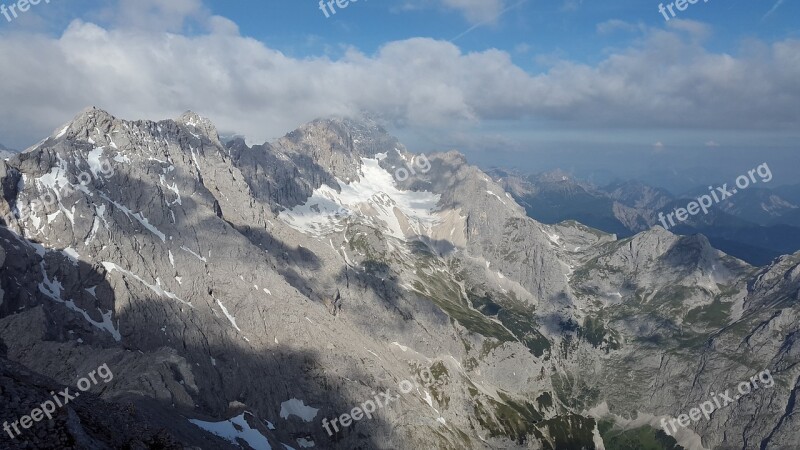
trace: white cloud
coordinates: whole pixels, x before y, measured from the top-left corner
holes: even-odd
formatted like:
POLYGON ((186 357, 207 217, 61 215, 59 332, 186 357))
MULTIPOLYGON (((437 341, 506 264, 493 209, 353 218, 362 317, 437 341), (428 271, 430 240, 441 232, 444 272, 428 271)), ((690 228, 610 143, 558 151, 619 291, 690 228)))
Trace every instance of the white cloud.
POLYGON ((124 118, 164 119, 192 109, 213 119, 221 130, 245 134, 253 142, 280 136, 305 121, 322 116, 372 110, 399 125, 445 127, 477 121, 537 119, 560 122, 570 126, 663 129, 695 128, 783 130, 800 128, 800 40, 788 39, 771 44, 751 42, 736 55, 707 52, 698 37, 708 32, 701 24, 687 23, 665 29, 649 29, 637 43, 592 66, 556 58, 547 72, 531 75, 514 64, 509 54, 495 49, 465 54, 453 43, 420 38, 391 42, 371 56, 352 49, 342 58, 291 58, 253 39, 241 37, 232 21, 198 12, 188 0, 184 7, 173 9, 174 15, 154 28, 177 28, 187 17, 204 22, 209 33, 191 36, 129 28, 106 28, 76 20, 58 37, 7 34, 0 42, 0 60, 15 62, 0 66, 0 97, 8 107, 0 109, 0 139, 15 148, 34 143, 86 106, 96 105, 124 118))

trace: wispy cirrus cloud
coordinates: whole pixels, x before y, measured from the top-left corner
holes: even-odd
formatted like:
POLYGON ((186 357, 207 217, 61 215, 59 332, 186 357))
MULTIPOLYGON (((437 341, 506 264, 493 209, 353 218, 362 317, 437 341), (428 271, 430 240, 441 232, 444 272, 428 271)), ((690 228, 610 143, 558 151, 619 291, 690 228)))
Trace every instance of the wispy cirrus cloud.
POLYGON ((507 0, 405 0, 400 5, 395 7, 394 10, 403 11, 436 8, 443 8, 449 10, 455 11, 463 15, 466 20, 473 24, 484 23, 494 23, 506 7, 507 0))
POLYGON ((596 27, 598 33, 603 34, 608 34, 617 31, 624 31, 628 32, 641 31, 645 31, 646 27, 642 23, 636 24, 617 19, 611 19, 604 22, 599 23, 596 27))
POLYGON ((583 4, 583 0, 564 0, 563 5, 562 3, 561 11, 569 12, 573 12, 579 10, 581 5, 583 4))
POLYGON ((761 20, 763 21, 773 13, 783 4, 785 0, 777 0, 777 1, 769 11, 763 16, 761 20))
POLYGON ((529 1, 530 0, 520 0, 515 3, 508 6, 503 9, 490 18, 479 22, 474 25, 450 40, 452 42, 457 40, 470 33, 476 29, 483 26, 496 23, 499 18, 511 10, 516 8, 529 1))
POLYGON ((505 0, 441 0, 444 5, 448 8, 456 10, 460 12, 471 22, 475 23, 495 21, 501 14, 505 8, 506 4, 505 0))

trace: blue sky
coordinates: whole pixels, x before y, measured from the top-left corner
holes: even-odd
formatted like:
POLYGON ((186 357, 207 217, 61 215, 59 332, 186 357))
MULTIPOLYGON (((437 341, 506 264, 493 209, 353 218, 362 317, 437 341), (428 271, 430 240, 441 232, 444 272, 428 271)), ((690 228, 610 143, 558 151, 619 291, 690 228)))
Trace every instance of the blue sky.
MULTIPOLYGON (((580 0, 544 1, 526 0, 495 1, 500 11, 510 8, 501 15, 490 13, 476 21, 463 11, 469 8, 447 7, 437 0, 406 1, 360 0, 327 19, 319 9, 318 2, 311 0, 287 2, 249 0, 235 1, 211 0, 203 3, 213 13, 230 19, 238 25, 242 35, 253 37, 292 56, 341 55, 344 47, 354 46, 367 53, 373 53, 387 42, 415 37, 428 37, 439 40, 450 40, 477 26, 455 42, 465 51, 478 51, 496 47, 512 53, 515 62, 528 70, 541 70, 547 67, 537 63, 537 56, 551 54, 587 63, 600 61, 607 52, 628 46, 637 33, 623 28, 611 33, 598 33, 598 26, 609 21, 623 21, 632 25, 663 27, 667 23, 657 9, 661 1, 619 0, 611 2, 591 2, 580 0)), ((789 0, 700 0, 675 18, 702 22, 713 26, 714 34, 707 47, 716 51, 735 52, 743 40, 757 38, 768 42, 789 37, 800 37, 800 2, 789 0)), ((61 32, 71 20, 78 18, 107 24, 115 22, 97 12, 107 8, 97 6, 107 2, 91 0, 60 0, 64 4, 43 13, 53 31, 61 32)), ((188 20, 181 32, 196 33, 204 31, 188 20)), ((467 1, 463 4, 494 3, 491 1, 467 1)))
MULTIPOLYGON (((662 28, 667 23, 658 11, 658 4, 663 2, 635 0, 619 0, 611 2, 511 0, 497 3, 511 9, 501 15, 489 14, 482 20, 471 20, 462 10, 444 6, 436 1, 405 2, 401 1, 364 0, 354 3, 327 19, 319 9, 318 2, 311 0, 287 2, 245 0, 241 1, 212 0, 205 3, 214 13, 229 18, 237 24, 242 34, 259 40, 288 54, 300 57, 318 55, 341 56, 344 47, 354 46, 367 53, 373 53, 387 42, 417 37, 428 37, 439 40, 451 40, 477 25, 475 29, 455 41, 466 52, 498 48, 512 53, 516 63, 529 70, 542 70, 543 66, 536 63, 537 55, 552 54, 587 63, 599 61, 610 49, 626 47, 637 34, 625 29, 599 36, 597 26, 613 20, 662 28)), ((800 2, 792 0, 711 0, 706 3, 701 0, 675 18, 697 21, 712 25, 715 31, 708 48, 719 51, 736 52, 741 40, 755 38, 771 41, 791 36, 800 37, 800 2), (777 4, 775 11, 764 17, 777 4)), ((93 2, 84 2, 85 10, 76 17, 91 17, 93 2)), ((489 0, 462 3, 493 3, 489 0)))
POLYGON ((659 12, 659 2, 650 0, 603 2, 561 0, 552 2, 504 0, 358 0, 327 19, 315 1, 135 0, 61 0, 35 6, 9 23, 0 15, 0 60, 15 62, 1 65, 0 143, 21 149, 36 142, 88 105, 96 105, 124 118, 168 119, 189 108, 213 119, 221 131, 244 134, 252 143, 270 140, 313 118, 369 111, 378 116, 414 151, 462 150, 473 163, 541 170, 561 167, 580 175, 658 177, 658 171, 723 177, 768 158, 796 168, 800 125, 800 5, 795 0, 700 0, 667 22, 659 12))

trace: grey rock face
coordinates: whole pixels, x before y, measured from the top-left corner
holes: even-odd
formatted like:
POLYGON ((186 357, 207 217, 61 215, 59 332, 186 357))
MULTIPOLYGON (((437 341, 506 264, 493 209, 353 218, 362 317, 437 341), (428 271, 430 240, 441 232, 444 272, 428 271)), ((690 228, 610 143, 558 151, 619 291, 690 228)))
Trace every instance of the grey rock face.
POLYGON ((667 448, 677 441, 658 430, 660 417, 674 417, 704 400, 708 388, 721 389, 769 368, 777 382, 674 437, 684 448, 748 448, 755 442, 772 449, 798 440, 792 417, 797 377, 798 254, 759 270, 716 250, 701 236, 679 237, 658 228, 622 240, 572 221, 549 226, 534 221, 503 187, 454 152, 430 155, 423 170, 418 158, 371 121, 316 120, 274 142, 248 148, 241 138, 222 143, 212 123, 193 113, 161 122, 119 120, 103 110, 89 109, 40 144, 0 164, 2 192, 0 333, 7 359, 65 385, 107 362, 115 379, 96 394, 105 402, 134 404, 158 418, 174 441, 206 448, 249 447, 388 448, 611 448, 618 436, 658 439, 667 448), (322 425, 386 391, 399 396, 373 415, 329 435, 322 425), (211 422, 231 431, 220 439, 204 431, 211 422), (416 384, 403 394, 404 379, 416 384))

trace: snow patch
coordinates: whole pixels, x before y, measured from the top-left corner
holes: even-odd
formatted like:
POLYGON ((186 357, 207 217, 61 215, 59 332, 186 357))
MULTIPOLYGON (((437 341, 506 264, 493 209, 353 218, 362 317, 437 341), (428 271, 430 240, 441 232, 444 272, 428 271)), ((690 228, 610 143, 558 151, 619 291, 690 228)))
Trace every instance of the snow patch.
POLYGON ((486 193, 491 195, 497 198, 503 205, 507 205, 505 202, 500 196, 489 190, 487 190, 486 193))
POLYGON ((177 185, 177 182, 173 182, 172 185, 168 184, 165 180, 165 176, 163 175, 159 175, 160 183, 163 186, 174 193, 176 197, 176 199, 167 205, 170 206, 175 204, 182 205, 182 200, 179 189, 177 185))
POLYGON ((165 243, 166 238, 165 234, 160 231, 154 226, 150 224, 148 219, 140 213, 142 212, 134 213, 126 207, 112 200, 107 196, 103 193, 100 193, 100 196, 107 201, 113 204, 130 218, 131 217, 135 218, 139 223, 152 233, 158 237, 165 243))
POLYGON ((599 431, 599 430, 598 426, 596 421, 593 429, 593 433, 592 437, 594 445, 596 450, 605 450, 604 442, 599 431))
POLYGON ((409 348, 405 346, 400 344, 397 342, 392 342, 391 345, 394 345, 400 348, 403 352, 407 352, 409 348))
POLYGON ((108 273, 109 272, 118 271, 135 279, 147 287, 161 297, 166 297, 180 302, 190 307, 193 307, 191 302, 187 302, 181 299, 174 294, 163 289, 160 285, 160 280, 156 279, 156 285, 153 285, 144 281, 143 279, 129 271, 122 268, 116 264, 111 262, 102 262, 102 264, 108 273))
POLYGON ((424 391, 425 395, 423 399, 429 406, 433 408, 433 405, 432 398, 429 392, 428 391, 424 391))
POLYGON ((319 237, 343 230, 345 221, 352 216, 366 217, 375 225, 387 230, 392 236, 402 239, 406 237, 398 215, 404 215, 411 233, 419 235, 425 234, 423 230, 428 231, 440 221, 434 213, 441 196, 427 192, 403 191, 396 187, 392 175, 379 166, 379 159, 362 158, 360 181, 347 184, 337 178, 338 190, 325 185, 315 190, 310 198, 302 205, 281 212, 279 217, 291 227, 301 232, 319 237))
POLYGON ((560 241, 561 237, 557 234, 552 234, 545 232, 551 242, 556 245, 560 245, 560 241))
POLYGON ((287 419, 293 415, 298 417, 306 422, 311 422, 317 415, 319 409, 304 405, 304 401, 293 398, 283 402, 281 404, 280 418, 287 419))
POLYGON ((237 331, 241 332, 241 330, 236 323, 235 317, 234 317, 229 313, 227 309, 221 301, 215 298, 216 303, 220 306, 221 310, 237 331))
POLYGON ((73 264, 76 266, 80 256, 76 250, 70 247, 68 247, 62 250, 62 251, 68 258, 72 260, 73 264))
POLYGON ((271 447, 266 437, 261 434, 258 430, 251 427, 245 418, 245 414, 251 414, 247 412, 225 421, 219 422, 208 422, 190 418, 189 422, 202 429, 218 436, 238 446, 237 439, 241 439, 246 442, 249 446, 256 450, 271 450, 271 447))
POLYGON ((102 322, 95 321, 87 312, 76 305, 73 300, 65 300, 61 297, 62 285, 55 277, 52 281, 47 274, 43 260, 40 264, 43 280, 39 285, 39 291, 45 295, 58 303, 64 304, 67 308, 82 315, 86 321, 97 328, 109 332, 117 342, 121 341, 121 335, 118 329, 118 323, 116 328, 111 320, 114 312, 110 310, 105 313, 98 309, 103 319, 102 322))
POLYGON ((315 446, 315 444, 313 440, 308 440, 304 438, 300 437, 302 438, 297 438, 296 440, 299 446, 303 448, 311 448, 315 446))
POLYGON ((207 259, 204 257, 202 257, 198 254, 184 246, 181 246, 181 249, 191 254, 197 258, 199 260, 205 263, 207 262, 207 259))
POLYGON ((89 152, 87 159, 91 171, 95 178, 99 178, 101 174, 105 173, 102 167, 101 159, 103 155, 104 147, 98 147, 89 152))

